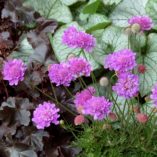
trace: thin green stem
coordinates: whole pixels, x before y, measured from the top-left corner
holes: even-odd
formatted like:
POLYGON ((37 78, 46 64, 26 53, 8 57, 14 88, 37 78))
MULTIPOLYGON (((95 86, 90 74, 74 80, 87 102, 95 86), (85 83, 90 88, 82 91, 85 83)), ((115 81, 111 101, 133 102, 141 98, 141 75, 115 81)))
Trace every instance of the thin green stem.
POLYGON ((56 94, 55 89, 52 83, 50 81, 52 91, 53 91, 54 96, 57 103, 58 103, 58 99, 56 94))
POLYGON ((69 95, 70 96, 73 98, 74 97, 70 91, 65 85, 64 87, 65 89, 69 95))
POLYGON ((57 105, 63 108, 70 113, 75 116, 77 114, 74 113, 68 108, 63 105, 59 102, 58 102, 53 98, 47 94, 42 91, 42 90, 37 87, 33 87, 45 96, 54 101, 56 104, 57 105))

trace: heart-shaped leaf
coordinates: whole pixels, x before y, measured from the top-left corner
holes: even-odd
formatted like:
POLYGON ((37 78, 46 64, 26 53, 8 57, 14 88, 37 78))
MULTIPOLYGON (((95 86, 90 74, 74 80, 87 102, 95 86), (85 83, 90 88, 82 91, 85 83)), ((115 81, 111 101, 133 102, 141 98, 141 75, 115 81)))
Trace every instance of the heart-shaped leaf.
POLYGON ((157 25, 157 20, 156 16, 157 12, 157 0, 149 0, 147 4, 146 5, 146 11, 148 14, 152 19, 155 25, 157 25))
POLYGON ((110 17, 115 25, 117 25, 121 27, 124 27, 128 26, 128 19, 133 16, 138 15, 146 15, 145 7, 147 2, 149 1, 147 0, 122 0, 124 1, 120 2, 111 14, 110 17))
POLYGON ((157 64, 157 35, 153 33, 149 35, 147 41, 148 39, 147 46, 146 55, 142 55, 138 57, 138 62, 139 64, 143 64, 146 68, 146 69, 145 73, 141 73, 139 74, 140 80, 140 92, 142 96, 149 94, 152 88, 157 81, 157 68, 156 70, 157 64))

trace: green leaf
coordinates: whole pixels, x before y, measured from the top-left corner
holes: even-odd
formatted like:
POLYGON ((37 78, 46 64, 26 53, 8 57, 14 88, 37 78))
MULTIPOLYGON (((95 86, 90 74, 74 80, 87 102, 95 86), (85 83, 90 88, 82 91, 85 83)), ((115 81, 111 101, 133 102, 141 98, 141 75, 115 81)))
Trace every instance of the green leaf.
MULTIPOLYGON (((78 24, 74 22, 69 25, 65 25, 63 26, 55 33, 53 39, 51 36, 50 39, 51 43, 56 56, 59 62, 66 61, 68 56, 71 54, 75 54, 73 55, 84 57, 82 53, 80 53, 81 49, 79 48, 70 48, 62 43, 62 36, 65 29, 71 25, 76 26, 79 30, 83 30, 83 28, 81 28, 78 24)), ((85 53, 88 60, 92 66, 93 68, 93 70, 99 68, 99 64, 94 60, 91 54, 87 53, 85 53)))
MULTIPOLYGON (((99 37, 97 37, 97 45, 95 49, 94 48, 94 52, 93 54, 96 61, 101 64, 104 65, 104 59, 106 55, 112 52, 120 50, 126 48, 128 48, 128 37, 127 35, 123 33, 123 29, 118 27, 112 26, 109 27, 102 31, 104 32, 99 31, 100 33, 99 37)), ((98 30, 97 33, 98 35, 98 30)))
POLYGON ((61 0, 62 3, 68 6, 69 6, 76 3, 77 2, 81 0, 61 0))
POLYGON ((139 34, 135 35, 137 34, 132 34, 129 39, 130 44, 130 48, 135 52, 140 52, 143 47, 145 46, 146 42, 146 38, 145 34, 139 34))
POLYGON ((146 15, 145 7, 148 0, 122 0, 124 1, 120 2, 111 14, 110 17, 115 25, 122 27, 127 27, 128 25, 128 19, 132 17, 132 16, 139 15, 146 15))
POLYGON ((155 25, 157 25, 157 20, 156 16, 157 12, 157 0, 149 0, 147 4, 146 5, 146 10, 147 14, 151 17, 155 25))
POLYGON ((153 33, 148 36, 148 47, 147 45, 148 49, 146 55, 139 56, 138 61, 139 64, 144 64, 146 68, 146 72, 143 74, 139 74, 140 80, 140 90, 141 96, 145 96, 145 95, 149 94, 152 88, 157 81, 157 68, 156 70, 157 64, 157 34, 156 34, 153 33))
POLYGON ((109 5, 116 4, 116 5, 122 1, 123 0, 103 0, 103 2, 105 5, 109 5))
POLYGON ((21 59, 27 64, 28 63, 28 59, 34 52, 33 48, 32 47, 29 43, 27 39, 28 38, 24 38, 20 44, 20 47, 18 51, 13 51, 13 53, 11 53, 10 57, 12 58, 21 59))
POLYGON ((29 5, 33 6, 35 9, 37 11, 43 16, 49 19, 55 19, 59 22, 68 23, 72 21, 72 15, 69 8, 64 4, 60 1, 62 0, 43 0, 45 1, 41 0, 30 0, 29 3, 30 1, 29 5))
POLYGON ((105 15, 99 14, 93 14, 92 16, 91 14, 88 20, 88 22, 85 26, 85 28, 87 32, 91 32, 96 30, 106 28, 109 24, 110 26, 111 22, 105 15))
POLYGON ((83 12, 85 14, 92 14, 96 12, 99 6, 100 2, 100 0, 90 0, 88 4, 84 7, 83 12))

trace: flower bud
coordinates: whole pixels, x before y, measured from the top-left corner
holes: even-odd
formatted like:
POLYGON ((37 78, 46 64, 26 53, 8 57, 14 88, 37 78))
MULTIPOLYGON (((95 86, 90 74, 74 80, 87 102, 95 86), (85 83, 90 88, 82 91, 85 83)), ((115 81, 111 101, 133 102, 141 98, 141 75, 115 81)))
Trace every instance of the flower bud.
POLYGON ((60 120, 59 124, 60 122, 60 125, 64 126, 63 125, 65 124, 64 121, 65 120, 60 120))
POLYGON ((109 82, 109 81, 107 77, 103 77, 99 80, 100 86, 104 87, 108 86, 109 82))
POLYGON ((67 59, 69 60, 70 59, 76 57, 75 54, 71 53, 72 54, 69 54, 67 59))
POLYGON ((144 74, 146 72, 146 68, 145 65, 139 64, 138 67, 138 72, 144 74))
POLYGON ((132 25, 131 28, 131 32, 135 33, 139 33, 141 29, 140 25, 136 23, 132 25))
POLYGON ((117 115, 115 113, 111 112, 110 112, 108 116, 110 120, 114 121, 118 120, 117 115))
POLYGON ((148 116, 147 115, 142 113, 138 113, 137 115, 136 113, 136 120, 140 123, 145 124, 148 120, 148 116))
POLYGON ((77 125, 75 126, 83 124, 85 121, 85 117, 82 115, 77 115, 74 120, 74 124, 77 125))
POLYGON ((149 102, 151 100, 149 96, 147 96, 144 98, 146 102, 149 102))

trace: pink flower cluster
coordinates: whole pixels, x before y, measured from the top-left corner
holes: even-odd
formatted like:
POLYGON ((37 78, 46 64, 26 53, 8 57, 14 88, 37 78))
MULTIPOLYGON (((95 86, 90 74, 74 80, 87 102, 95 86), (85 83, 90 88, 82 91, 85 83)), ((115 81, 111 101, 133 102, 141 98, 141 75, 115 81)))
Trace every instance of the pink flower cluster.
POLYGON ((153 101, 154 105, 157 106, 157 84, 153 87, 152 91, 152 95, 151 93, 150 97, 153 101))
POLYGON ((56 108, 55 104, 48 102, 44 102, 43 104, 39 104, 39 105, 35 110, 33 113, 33 117, 32 120, 35 124, 38 129, 44 129, 45 127, 49 127, 52 122, 54 124, 57 125, 59 124, 58 118, 61 116, 58 114, 59 110, 60 109, 56 108))
POLYGON ((26 66, 23 62, 22 60, 18 59, 12 59, 14 60, 10 60, 4 63, 3 68, 2 75, 3 73, 3 79, 9 81, 9 85, 11 86, 16 85, 18 85, 19 81, 25 80, 24 79, 24 75, 26 70, 26 66))
POLYGON ((135 56, 136 58, 136 53, 135 53, 132 51, 128 49, 125 49, 118 51, 108 55, 105 60, 105 66, 103 67, 108 68, 111 70, 113 70, 117 72, 125 72, 129 70, 132 70, 136 65, 135 56))
POLYGON ((149 30, 153 27, 153 23, 151 18, 147 16, 135 16, 131 17, 128 21, 128 23, 132 25, 135 24, 139 24, 141 31, 149 30))
POLYGON ((62 42, 66 45, 72 48, 79 48, 83 49, 88 52, 91 52, 95 46, 96 44, 96 40, 93 36, 82 31, 77 30, 76 27, 72 26, 69 27, 65 30, 63 35, 62 38, 62 42))
POLYGON ((94 88, 93 87, 89 87, 89 88, 84 90, 79 93, 76 94, 74 102, 77 109, 79 113, 86 115, 89 115, 93 117, 95 121, 96 120, 101 120, 105 118, 108 114, 110 112, 110 108, 112 105, 112 103, 108 101, 108 100, 103 97, 98 97, 94 96, 95 92, 96 92, 94 88))
POLYGON ((69 83, 79 77, 84 76, 90 76, 91 68, 90 64, 83 58, 77 58, 75 57, 70 59, 67 62, 58 64, 54 64, 50 65, 49 70, 49 74, 48 74, 50 79, 52 83, 56 83, 57 86, 61 85, 68 86, 71 84, 69 83))
POLYGON ((108 55, 105 60, 105 68, 109 68, 110 70, 114 70, 116 71, 118 76, 118 80, 116 84, 112 87, 113 91, 114 91, 120 96, 122 96, 126 98, 131 98, 137 95, 137 94, 139 90, 139 79, 137 75, 131 74, 130 70, 134 70, 132 69, 137 65, 136 62, 136 54, 132 51, 128 49, 124 49, 119 51, 118 51, 108 55))
POLYGON ((118 77, 118 82, 112 87, 113 91, 114 91, 120 96, 122 96, 126 98, 131 98, 137 95, 139 90, 139 80, 138 76, 130 73, 121 73, 118 77))

